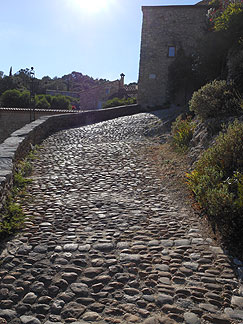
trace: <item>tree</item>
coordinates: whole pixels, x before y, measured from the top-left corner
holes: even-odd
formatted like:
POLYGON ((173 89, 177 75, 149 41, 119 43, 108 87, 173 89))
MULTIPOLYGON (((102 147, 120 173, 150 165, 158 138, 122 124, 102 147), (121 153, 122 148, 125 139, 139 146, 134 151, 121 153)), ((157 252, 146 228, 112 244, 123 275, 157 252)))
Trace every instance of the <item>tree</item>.
POLYGON ((5 107, 11 108, 15 108, 20 106, 20 91, 19 91, 15 89, 13 90, 8 90, 3 93, 1 97, 2 106, 5 107))
POLYGON ((0 79, 0 95, 7 90, 13 89, 15 88, 15 84, 13 79, 12 78, 8 76, 4 76, 4 77, 0 79))
POLYGON ((209 12, 208 17, 211 24, 213 30, 213 34, 222 35, 222 37, 225 41, 224 56, 224 67, 227 67, 227 75, 225 78, 234 82, 236 87, 242 92, 243 90, 243 25, 243 0, 229 0, 225 1, 221 0, 215 0, 211 2, 212 7, 209 12))
POLYGON ((56 96, 54 96, 51 103, 51 108, 54 109, 62 109, 66 110, 71 109, 70 101, 64 96, 60 95, 56 96))
POLYGON ((47 100, 45 96, 41 97, 38 101, 37 99, 36 108, 43 109, 49 109, 51 105, 50 104, 47 100))
POLYGON ((30 95, 29 91, 23 91, 23 92, 16 89, 12 89, 14 90, 7 90, 2 94, 1 99, 2 105, 3 107, 14 108, 25 108, 29 107, 30 101, 30 95))
POLYGON ((30 106, 30 92, 28 91, 24 91, 20 93, 20 98, 19 105, 18 107, 22 108, 26 108, 30 106))
MULTIPOLYGON (((35 78, 34 83, 35 90, 35 94, 45 94, 47 89, 48 90, 71 91, 75 92, 79 92, 99 85, 108 81, 104 79, 93 79, 93 78, 78 72, 73 71, 72 73, 59 77, 50 78, 49 76, 45 76, 41 79, 35 78)), ((0 95, 7 90, 17 89, 23 91, 30 90, 31 84, 31 70, 28 68, 23 68, 11 76, 4 76, 3 72, 0 71, 0 95)), ((48 99, 46 100, 51 103, 48 99)))
POLYGON ((30 73, 30 69, 28 68, 24 68, 26 69, 21 69, 17 72, 16 72, 14 76, 19 78, 19 79, 21 82, 23 87, 27 89, 28 87, 29 89, 30 77, 31 79, 30 73))

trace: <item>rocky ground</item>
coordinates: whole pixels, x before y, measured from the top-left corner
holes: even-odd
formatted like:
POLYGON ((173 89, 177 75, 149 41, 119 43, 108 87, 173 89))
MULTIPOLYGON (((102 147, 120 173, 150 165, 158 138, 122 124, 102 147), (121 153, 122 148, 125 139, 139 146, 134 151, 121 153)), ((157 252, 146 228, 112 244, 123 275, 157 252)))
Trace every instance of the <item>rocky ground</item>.
POLYGON ((156 168, 145 151, 149 152, 156 144, 148 135, 154 135, 153 129, 160 129, 160 124, 157 118, 150 114, 139 114, 93 125, 59 132, 45 140, 34 163, 33 181, 29 188, 29 199, 25 200, 23 208, 27 216, 26 227, 18 236, 7 242, 1 254, 0 281, 0 323, 16 324, 105 323, 135 323, 154 324, 159 323, 170 324, 181 323, 194 324, 205 323, 226 324, 243 322, 243 288, 234 271, 238 269, 238 275, 242 270, 242 263, 236 259, 233 263, 220 247, 214 245, 212 239, 205 236, 201 229, 200 221, 182 201, 174 198, 165 182, 166 178, 159 176, 156 168))

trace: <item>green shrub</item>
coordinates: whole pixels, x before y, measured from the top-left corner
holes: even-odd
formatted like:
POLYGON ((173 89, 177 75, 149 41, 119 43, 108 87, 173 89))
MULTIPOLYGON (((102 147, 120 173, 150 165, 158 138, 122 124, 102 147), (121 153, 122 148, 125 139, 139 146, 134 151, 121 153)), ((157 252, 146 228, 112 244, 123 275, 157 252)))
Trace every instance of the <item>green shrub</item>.
POLYGON ((65 97, 67 96, 58 95, 57 96, 53 96, 52 99, 51 104, 51 108, 56 109, 61 109, 66 110, 71 109, 71 105, 69 100, 65 97))
POLYGON ((37 102, 35 107, 41 109, 48 109, 52 106, 50 104, 45 97, 41 97, 43 98, 40 98, 37 102))
POLYGON ((136 98, 125 98, 121 99, 116 97, 114 98, 109 100, 104 103, 103 102, 102 108, 107 108, 121 106, 135 104, 136 102, 136 98))
POLYGON ((12 202, 12 199, 10 199, 5 207, 5 213, 4 213, 2 222, 0 222, 0 234, 11 234, 18 230, 22 228, 24 224, 25 216, 22 209, 20 205, 12 202))
POLYGON ((243 41, 241 50, 234 52, 231 53, 228 60, 228 78, 231 80, 233 80, 234 84, 239 92, 242 93, 243 93, 243 41))
POLYGON ((32 168, 30 162, 26 160, 23 161, 21 161, 17 166, 15 174, 14 172, 13 181, 13 195, 21 195, 21 196, 25 194, 25 190, 28 184, 31 183, 31 179, 27 178, 31 173, 32 172, 32 168))
POLYGON ((32 180, 27 178, 31 174, 32 170, 31 162, 36 158, 36 147, 30 151, 30 152, 25 159, 21 161, 16 165, 16 169, 13 176, 13 187, 11 192, 8 196, 4 205, 0 211, 1 215, 0 228, 0 238, 4 237, 8 234, 12 234, 23 227, 25 218, 24 212, 19 204, 14 202, 20 197, 27 195, 25 190, 27 186, 32 180))
POLYGON ((24 108, 29 107, 30 101, 30 95, 29 91, 24 91, 22 92, 18 90, 14 89, 12 90, 8 90, 3 93, 1 97, 2 106, 4 107, 13 108, 24 108))
POLYGON ((197 200, 201 207, 205 209, 208 215, 212 217, 216 220, 232 226, 237 223, 240 224, 243 222, 243 143, 243 122, 236 121, 230 125, 225 133, 220 133, 216 140, 214 145, 209 148, 201 157, 197 163, 194 171, 187 175, 187 182, 190 188, 194 193, 197 200))
POLYGON ((193 122, 191 117, 187 117, 186 119, 183 119, 182 115, 181 115, 176 118, 175 122, 173 122, 172 127, 172 131, 173 145, 178 149, 181 151, 186 151, 192 138, 194 130, 196 125, 195 122, 193 122))
POLYGON ((29 107, 30 103, 30 92, 28 91, 24 91, 20 93, 20 99, 18 107, 22 108, 26 108, 29 107))
POLYGON ((52 96, 50 95, 45 95, 45 97, 49 104, 51 104, 52 100, 52 96))
POLYGON ((214 28, 216 31, 225 30, 231 32, 231 34, 238 36, 242 30, 243 22, 242 24, 243 14, 243 4, 239 2, 238 3, 234 2, 236 3, 229 3, 228 7, 217 17, 215 18, 214 23, 214 28))
POLYGON ((1 98, 1 102, 3 107, 14 108, 19 107, 20 103, 20 96, 21 92, 15 89, 11 90, 7 90, 2 94, 1 98))
POLYGON ((203 120, 216 117, 233 115, 239 112, 240 108, 239 101, 237 98, 232 85, 228 85, 224 80, 219 81, 215 80, 212 82, 207 84, 193 94, 192 98, 189 103, 189 107, 191 111, 193 111, 197 115, 203 120))

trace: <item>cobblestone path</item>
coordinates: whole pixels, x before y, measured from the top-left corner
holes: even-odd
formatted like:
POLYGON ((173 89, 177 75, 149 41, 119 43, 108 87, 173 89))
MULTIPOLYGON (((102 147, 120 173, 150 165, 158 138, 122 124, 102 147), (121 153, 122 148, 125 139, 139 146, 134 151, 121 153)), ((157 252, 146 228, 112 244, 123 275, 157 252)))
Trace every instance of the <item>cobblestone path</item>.
POLYGON ((142 114, 135 116, 122 118, 94 125, 63 131, 48 138, 44 142, 34 168, 33 181, 29 189, 33 199, 24 205, 25 214, 30 216, 22 233, 8 242, 1 256, 0 279, 0 323, 46 324, 75 323, 126 323, 163 324, 183 323, 194 324, 205 323, 226 324, 243 322, 243 290, 236 278, 227 257, 220 248, 213 246, 211 239, 203 239, 199 227, 198 221, 187 209, 171 199, 150 164, 140 152, 140 148, 151 145, 151 140, 144 135, 151 125, 157 122, 157 118, 149 114, 142 114))

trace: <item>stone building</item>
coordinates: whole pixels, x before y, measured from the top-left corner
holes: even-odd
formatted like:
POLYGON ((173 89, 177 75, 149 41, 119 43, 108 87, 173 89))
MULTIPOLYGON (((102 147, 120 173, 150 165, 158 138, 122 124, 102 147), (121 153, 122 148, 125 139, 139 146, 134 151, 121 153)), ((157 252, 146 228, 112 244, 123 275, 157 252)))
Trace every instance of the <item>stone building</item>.
POLYGON ((124 81, 125 76, 122 72, 120 80, 110 81, 105 82, 95 87, 85 90, 80 93, 80 110, 88 110, 101 109, 103 103, 112 98, 117 97, 121 98, 126 97, 137 97, 137 85, 125 86, 124 81))
POLYGON ((98 109, 102 108, 102 104, 113 94, 114 94, 118 93, 120 85, 120 81, 118 80, 114 80, 116 81, 109 82, 105 82, 102 84, 92 88, 85 90, 80 93, 80 109, 83 110, 89 110, 98 109))
MULTIPOLYGON (((204 1, 203 4, 199 3, 195 5, 165 6, 146 6, 142 7, 143 15, 143 20, 141 46, 140 61, 138 89, 138 103, 145 107, 161 106, 169 100, 168 95, 168 68, 175 58, 179 49, 183 49, 186 55, 192 53, 198 39, 206 31, 206 15, 208 7, 204 1)), ((185 95, 181 93, 176 103, 184 104, 185 95)))

